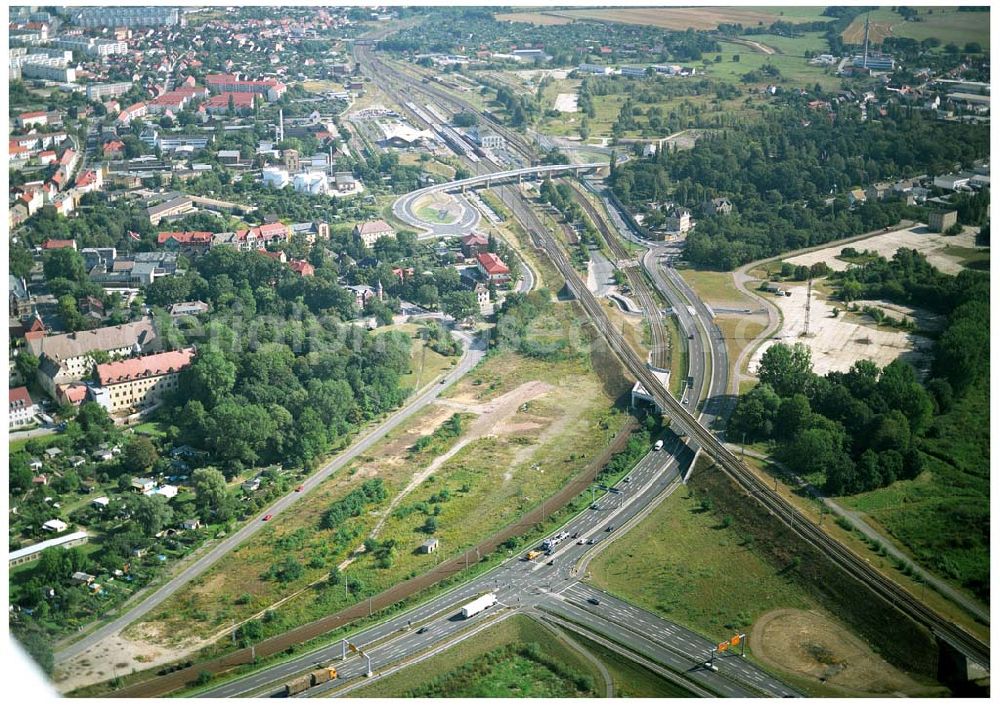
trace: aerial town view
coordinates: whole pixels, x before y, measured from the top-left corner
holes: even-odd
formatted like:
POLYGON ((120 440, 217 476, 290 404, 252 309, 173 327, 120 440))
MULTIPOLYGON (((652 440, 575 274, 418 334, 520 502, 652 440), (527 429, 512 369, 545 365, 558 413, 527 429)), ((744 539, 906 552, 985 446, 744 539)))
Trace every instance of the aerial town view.
POLYGON ((48 697, 673 698, 990 697, 990 5, 779 6, 74 5, 8 7, 8 218, 8 652, 31 691, 12 703, 48 697))

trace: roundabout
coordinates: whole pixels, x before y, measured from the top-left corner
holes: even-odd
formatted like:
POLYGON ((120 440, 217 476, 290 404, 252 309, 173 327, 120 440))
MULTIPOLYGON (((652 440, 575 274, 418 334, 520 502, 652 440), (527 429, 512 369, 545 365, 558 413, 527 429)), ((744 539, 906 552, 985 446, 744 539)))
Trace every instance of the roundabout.
POLYGON ((481 219, 481 213, 460 195, 448 194, 453 191, 463 191, 467 188, 482 186, 489 187, 495 182, 566 172, 578 173, 604 167, 604 163, 576 165, 571 164, 538 166, 503 172, 497 172, 462 180, 438 184, 411 192, 402 196, 393 203, 392 210, 395 217, 418 230, 420 239, 463 236, 473 231, 481 219))

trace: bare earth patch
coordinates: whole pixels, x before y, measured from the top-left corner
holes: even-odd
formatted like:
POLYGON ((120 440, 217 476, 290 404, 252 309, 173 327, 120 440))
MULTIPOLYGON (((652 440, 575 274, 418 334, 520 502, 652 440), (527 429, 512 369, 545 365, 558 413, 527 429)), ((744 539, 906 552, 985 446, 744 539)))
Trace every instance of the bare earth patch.
POLYGON ((875 326, 870 317, 844 313, 844 303, 821 296, 814 287, 809 318, 809 336, 804 337, 807 317, 806 312, 807 284, 782 284, 791 295, 786 297, 775 296, 770 299, 782 311, 783 321, 781 329, 755 351, 747 368, 754 373, 763 354, 772 345, 779 342, 791 345, 802 341, 811 351, 814 371, 821 376, 831 371, 846 372, 857 360, 868 359, 883 367, 898 358, 905 357, 920 372, 928 368, 932 343, 930 339, 915 333, 875 326), (839 309, 839 316, 833 317, 833 308, 839 309))
POLYGON ((54 680, 59 691, 65 693, 90 684, 129 674, 134 670, 139 671, 173 662, 209 644, 211 639, 188 638, 174 646, 162 645, 166 638, 153 623, 130 626, 131 638, 120 634, 104 640, 70 660, 58 666, 54 674, 54 680), (118 665, 123 663, 127 665, 123 668, 118 665))
POLYGON ((843 690, 845 695, 928 695, 927 688, 877 655, 861 640, 844 627, 816 613, 795 609, 778 609, 761 616, 754 625, 750 637, 755 657, 774 670, 788 672, 843 690))
POLYGON ((479 414, 459 441, 446 452, 438 456, 425 468, 415 474, 403 490, 395 496, 382 513, 382 517, 373 529, 370 535, 375 538, 387 520, 400 502, 450 459, 469 444, 482 438, 511 430, 502 428, 509 417, 513 415, 523 405, 545 394, 553 389, 552 385, 537 381, 523 383, 524 384, 494 400, 477 405, 469 404, 461 405, 468 411, 479 414))
POLYGON ((962 257, 945 253, 946 249, 955 247, 968 248, 975 248, 976 233, 974 228, 965 228, 961 234, 953 236, 930 232, 925 225, 917 224, 910 228, 888 232, 852 242, 846 245, 840 244, 800 255, 786 260, 792 264, 809 266, 817 262, 824 262, 834 271, 844 271, 851 265, 847 262, 836 258, 844 247, 851 247, 858 251, 873 250, 886 259, 891 259, 897 250, 901 248, 916 249, 926 257, 929 263, 944 273, 954 275, 963 270, 962 257))

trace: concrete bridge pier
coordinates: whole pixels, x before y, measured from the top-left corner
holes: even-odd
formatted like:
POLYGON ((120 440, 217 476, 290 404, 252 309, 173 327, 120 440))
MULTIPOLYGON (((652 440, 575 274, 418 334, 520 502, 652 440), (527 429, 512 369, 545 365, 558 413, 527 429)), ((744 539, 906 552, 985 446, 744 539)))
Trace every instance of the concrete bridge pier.
POLYGON ((949 687, 956 695, 966 697, 989 697, 989 670, 978 663, 970 659, 963 653, 945 641, 938 638, 937 643, 939 651, 938 660, 938 680, 949 687))

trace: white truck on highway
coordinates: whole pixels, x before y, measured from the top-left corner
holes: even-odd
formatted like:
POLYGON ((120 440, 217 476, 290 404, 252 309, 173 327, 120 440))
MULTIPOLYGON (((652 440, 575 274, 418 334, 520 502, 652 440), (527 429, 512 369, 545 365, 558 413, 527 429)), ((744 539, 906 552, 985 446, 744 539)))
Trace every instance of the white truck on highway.
POLYGON ((468 619, 498 603, 497 596, 493 593, 487 593, 462 607, 461 613, 464 619, 468 619))
POLYGON ((544 540, 542 544, 542 549, 545 551, 549 551, 560 543, 570 535, 564 531, 550 538, 544 540))

